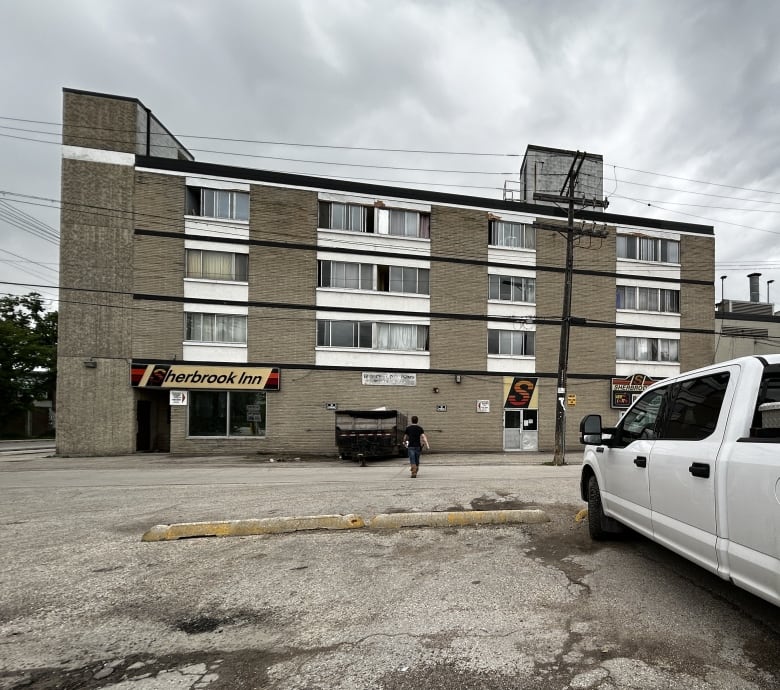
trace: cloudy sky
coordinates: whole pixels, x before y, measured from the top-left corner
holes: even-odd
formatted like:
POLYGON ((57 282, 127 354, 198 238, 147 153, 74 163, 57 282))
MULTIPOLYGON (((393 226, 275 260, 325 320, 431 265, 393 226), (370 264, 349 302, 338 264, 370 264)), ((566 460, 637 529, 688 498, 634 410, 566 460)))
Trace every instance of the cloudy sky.
MULTIPOLYGON (((761 297, 780 303, 780 67, 780 3, 752 0, 596 0, 592 2, 491 0, 0 0, 0 281, 0 293, 28 293, 33 287, 11 283, 56 286, 62 87, 137 97, 202 161, 370 180, 499 198, 505 181, 515 176, 528 143, 602 154, 611 212, 714 225, 716 233, 716 299, 720 299, 723 274, 727 299, 748 299, 748 273, 761 272, 761 297)), ((52 287, 38 288, 45 296, 57 297, 52 287)))

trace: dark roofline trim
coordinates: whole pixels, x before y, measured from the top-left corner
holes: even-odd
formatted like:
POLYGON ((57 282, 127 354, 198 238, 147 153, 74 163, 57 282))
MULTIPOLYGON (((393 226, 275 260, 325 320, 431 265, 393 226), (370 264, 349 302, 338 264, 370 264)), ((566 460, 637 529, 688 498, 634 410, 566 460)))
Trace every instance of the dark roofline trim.
POLYGON ((136 103, 137 104, 145 108, 144 104, 137 98, 91 91, 64 87, 62 88, 63 93, 70 93, 80 95, 90 96, 109 99, 112 100, 118 100, 136 103))
POLYGON ((78 89, 63 87, 63 93, 70 93, 74 94, 122 101, 134 103, 144 109, 148 116, 154 119, 179 146, 189 156, 194 160, 194 156, 168 128, 159 118, 154 115, 153 111, 137 98, 78 89))
POLYGON ((780 316, 771 315, 761 315, 737 313, 720 311, 715 311, 715 319, 725 321, 731 320, 738 321, 748 321, 763 323, 775 323, 780 324, 780 316))
MULTIPOLYGON (((316 188, 329 191, 401 198, 445 205, 473 207, 566 218, 568 212, 553 206, 548 206, 428 190, 422 190, 312 176, 295 173, 285 173, 211 163, 142 156, 136 154, 136 167, 196 175, 207 175, 225 178, 235 178, 264 183, 296 187, 316 188)), ((641 227, 714 236, 713 226, 582 210, 576 214, 578 220, 592 220, 614 225, 631 225, 641 227)))
MULTIPOLYGON (((542 146, 529 144, 526 148, 526 154, 524 154, 524 158, 526 157, 528 151, 538 151, 550 153, 565 154, 574 154, 578 152, 567 149, 558 149, 560 148, 542 146)), ((585 153, 586 159, 594 159, 603 160, 603 154, 590 153, 586 151, 581 153, 585 153)))

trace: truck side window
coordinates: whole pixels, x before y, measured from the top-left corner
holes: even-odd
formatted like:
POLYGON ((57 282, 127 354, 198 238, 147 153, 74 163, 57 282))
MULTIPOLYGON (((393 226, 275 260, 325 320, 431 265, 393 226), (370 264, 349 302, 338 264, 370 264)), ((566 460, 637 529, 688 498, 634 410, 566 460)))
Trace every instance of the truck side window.
POLYGON ((673 386, 671 404, 664 424, 660 431, 660 437, 671 440, 701 440, 711 435, 716 428, 730 376, 728 372, 720 373, 684 381, 673 386))
POLYGON ((615 445, 624 446, 637 439, 656 439, 656 423, 668 388, 664 387, 644 394, 626 414, 618 425, 615 445))

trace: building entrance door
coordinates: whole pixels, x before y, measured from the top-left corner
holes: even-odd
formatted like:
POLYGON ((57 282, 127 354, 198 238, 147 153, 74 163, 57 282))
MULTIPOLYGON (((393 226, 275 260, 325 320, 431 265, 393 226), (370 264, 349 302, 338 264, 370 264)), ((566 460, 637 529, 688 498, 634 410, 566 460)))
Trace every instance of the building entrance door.
POLYGON ((170 408, 167 397, 168 391, 150 393, 145 393, 143 397, 136 400, 136 452, 170 452, 170 408))
POLYGON ((522 409, 520 410, 504 410, 504 451, 538 451, 538 443, 537 409, 522 409))

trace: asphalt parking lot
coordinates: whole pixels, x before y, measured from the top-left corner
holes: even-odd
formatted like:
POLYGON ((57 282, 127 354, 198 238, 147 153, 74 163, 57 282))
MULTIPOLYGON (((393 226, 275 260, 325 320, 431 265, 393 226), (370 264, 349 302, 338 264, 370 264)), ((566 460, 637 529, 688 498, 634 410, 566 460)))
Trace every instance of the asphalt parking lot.
POLYGON ((327 688, 396 690, 410 688, 780 688, 780 611, 636 535, 603 545, 590 542, 585 523, 574 518, 584 506, 577 493, 578 466, 550 467, 544 457, 424 457, 420 476, 412 481, 402 460, 381 461, 362 468, 348 462, 274 461, 257 457, 180 458, 160 455, 72 459, 47 457, 49 450, 0 449, 0 548, 4 556, 0 569, 0 688, 172 688, 327 688), (144 543, 140 536, 155 524, 326 514, 405 514, 426 511, 543 510, 549 523, 300 532, 144 543))

